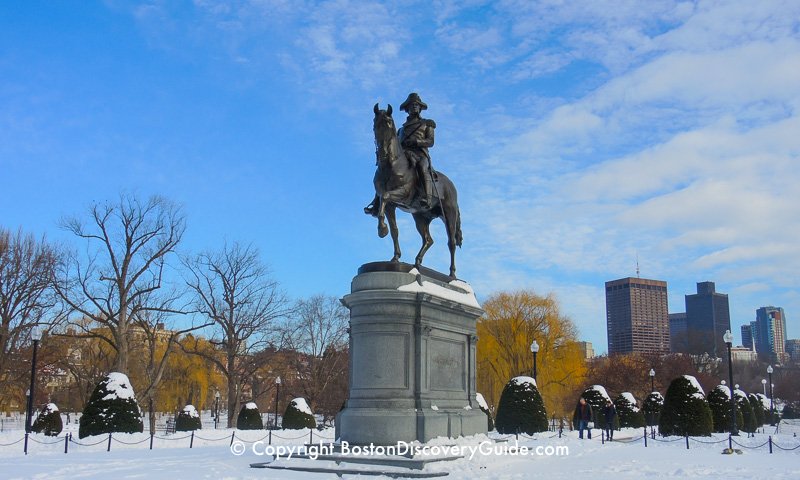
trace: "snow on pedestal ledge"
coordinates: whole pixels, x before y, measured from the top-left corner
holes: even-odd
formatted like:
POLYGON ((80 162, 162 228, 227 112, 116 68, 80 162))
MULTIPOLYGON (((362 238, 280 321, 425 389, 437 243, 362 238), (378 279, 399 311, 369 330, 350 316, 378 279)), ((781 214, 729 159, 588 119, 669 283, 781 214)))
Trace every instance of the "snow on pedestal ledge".
MULTIPOLYGON (((453 287, 464 292, 449 289, 430 281, 423 280, 421 286, 419 282, 415 281, 397 288, 398 291, 411 292, 420 292, 475 308, 481 308, 470 285, 465 282, 458 280, 454 280, 448 283, 453 287)), ((409 271, 410 274, 419 275, 419 271, 415 268, 409 271)))

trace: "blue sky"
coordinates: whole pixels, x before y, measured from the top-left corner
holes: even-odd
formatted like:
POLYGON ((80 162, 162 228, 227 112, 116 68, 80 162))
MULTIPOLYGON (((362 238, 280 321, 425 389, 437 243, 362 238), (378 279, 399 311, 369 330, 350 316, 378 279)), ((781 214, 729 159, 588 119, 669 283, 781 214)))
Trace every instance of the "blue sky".
MULTIPOLYGON (((189 218, 183 252, 217 249, 226 241, 253 242, 290 296, 344 295, 359 264, 391 257, 390 240, 376 237, 374 220, 360 212, 371 196, 374 161, 371 106, 376 102, 398 106, 410 91, 418 91, 429 106, 426 115, 438 122, 432 164, 452 178, 459 190, 465 241, 458 257, 459 276, 473 285, 481 300, 498 290, 528 289, 555 294, 585 339, 606 350, 604 281, 634 275, 637 255, 643 277, 667 280, 671 312, 684 311, 683 294, 695 293, 695 282, 711 280, 730 297, 734 333, 765 304, 785 307, 790 338, 800 337, 800 221, 800 2, 547 1, 304 2, 286 0, 108 2, 3 2, 0 14, 0 225, 73 242, 57 225, 59 217, 83 213, 90 202, 116 198, 120 191, 163 195, 182 204, 189 218)), ((448 264, 443 227, 437 226, 426 264, 445 272, 448 264)), ((412 261, 420 242, 409 215, 402 215, 400 226, 404 260, 412 261)))

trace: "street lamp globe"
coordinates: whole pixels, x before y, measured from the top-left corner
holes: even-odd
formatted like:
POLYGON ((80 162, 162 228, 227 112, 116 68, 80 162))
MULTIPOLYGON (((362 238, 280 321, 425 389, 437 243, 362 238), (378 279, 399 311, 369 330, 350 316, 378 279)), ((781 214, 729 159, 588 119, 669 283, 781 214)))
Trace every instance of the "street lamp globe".
POLYGON ((535 340, 531 343, 530 348, 531 352, 534 353, 538 353, 540 347, 539 346, 538 342, 535 340))
POLYGON ((652 377, 654 377, 656 372, 655 371, 652 367, 649 372, 649 376, 652 377))
POLYGON ((772 366, 770 364, 767 368, 767 372, 768 374, 772 374, 773 372, 774 371, 772 366))
POLYGON ((733 336, 730 330, 726 330, 726 331, 723 336, 723 339, 725 343, 730 344, 733 342, 733 336))
POLYGON ((34 341, 40 341, 42 337, 42 331, 40 327, 38 326, 34 326, 31 330, 31 339, 34 341))
POLYGON ((281 378, 278 376, 275 380, 275 384, 278 385, 282 384, 281 383, 281 378))
POLYGON ((219 391, 217 390, 215 393, 215 398, 217 401, 221 398, 219 397, 221 396, 219 391))

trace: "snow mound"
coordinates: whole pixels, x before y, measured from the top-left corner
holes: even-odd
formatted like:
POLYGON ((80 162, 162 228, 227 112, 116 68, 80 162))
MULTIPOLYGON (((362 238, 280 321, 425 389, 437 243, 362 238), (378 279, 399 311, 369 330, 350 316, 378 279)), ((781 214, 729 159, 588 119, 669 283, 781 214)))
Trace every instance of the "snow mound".
POLYGON ((193 418, 199 418, 199 414, 196 409, 193 405, 187 405, 183 408, 183 412, 193 418))
POLYGON ((476 392, 475 396, 477 402, 481 409, 488 411, 489 411, 488 405, 485 399, 481 393, 476 392))
POLYGON ((305 399, 301 397, 293 398, 292 402, 297 409, 299 411, 313 416, 313 413, 305 399))
POLYGON ((736 389, 734 390, 734 394, 737 398, 741 398, 747 400, 747 394, 741 390, 740 389, 736 389))
POLYGON ((728 399, 730 399, 731 395, 730 390, 728 386, 723 384, 721 384, 715 387, 715 391, 719 391, 725 394, 728 399))
POLYGON ((586 390, 593 390, 598 392, 603 396, 606 401, 611 401, 610 397, 607 392, 605 388, 601 385, 592 385, 586 390))
POLYGON ((257 405, 253 402, 249 402, 245 405, 245 409, 251 410, 255 410, 257 409, 257 405))
MULTIPOLYGON (((433 282, 423 280, 421 284, 417 280, 406 285, 402 285, 397 288, 398 291, 427 293, 433 296, 476 308, 481 308, 470 285, 465 282, 458 280, 454 280, 448 283, 458 290, 455 290, 446 288, 433 282)), ((415 267, 408 273, 418 275, 419 273, 415 267)))
POLYGON ((768 397, 761 393, 757 393, 756 395, 764 408, 764 409, 769 410, 770 408, 770 401, 768 397))
POLYGON ((624 392, 620 395, 624 398, 630 403, 634 412, 638 412, 639 411, 639 407, 637 406, 637 402, 635 398, 632 393, 628 392, 624 392))
POLYGON ((101 400, 124 399, 135 399, 135 394, 128 377, 124 374, 119 372, 110 372, 107 377, 108 381, 106 385, 106 389, 108 392, 101 400))
POLYGON ((511 382, 515 383, 517 385, 529 384, 535 387, 537 386, 536 382, 532 377, 526 376, 518 376, 513 378, 512 378, 511 382))
POLYGON ((703 389, 695 377, 690 375, 683 375, 684 378, 688 380, 691 384, 691 385, 698 391, 691 395, 695 398, 705 399, 705 394, 703 389))
POLYGON ((52 403, 49 403, 45 406, 43 414, 47 414, 56 412, 60 412, 56 404, 52 403))

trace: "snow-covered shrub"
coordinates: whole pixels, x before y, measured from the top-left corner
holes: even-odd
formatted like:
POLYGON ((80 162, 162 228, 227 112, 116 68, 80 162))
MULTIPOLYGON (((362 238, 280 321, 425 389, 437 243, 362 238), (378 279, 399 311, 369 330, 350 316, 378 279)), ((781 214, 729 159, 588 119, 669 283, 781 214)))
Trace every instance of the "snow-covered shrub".
POLYGON ((32 431, 36 433, 42 433, 48 436, 58 436, 63 429, 63 424, 58 407, 53 403, 47 403, 39 412, 34 422, 31 427, 32 431))
POLYGON ((304 398, 299 397, 292 400, 287 406, 283 417, 282 426, 283 429, 293 429, 316 428, 316 423, 313 414, 308 404, 304 398))
POLYGON ((712 414, 704 395, 702 388, 694 377, 687 375, 683 375, 673 380, 667 390, 659 421, 659 431, 663 436, 676 435, 710 436, 713 428, 712 414))
POLYGON ((755 432, 758 426, 755 414, 749 401, 746 393, 739 389, 735 389, 734 393, 737 403, 737 410, 741 412, 742 416, 742 422, 738 423, 740 420, 737 414, 737 427, 741 430, 750 433, 755 432))
POLYGON ((191 431, 201 429, 202 427, 200 416, 194 405, 186 405, 176 418, 175 429, 177 431, 191 431))
POLYGON ((643 413, 637 405, 635 397, 629 392, 623 392, 613 401, 617 411, 618 420, 620 427, 627 427, 640 428, 645 426, 645 418, 643 413))
POLYGON ((503 389, 497 410, 495 421, 495 426, 498 432, 502 434, 522 433, 531 434, 538 432, 547 431, 548 427, 547 417, 544 403, 533 378, 525 376, 518 376, 510 380, 503 389))
POLYGON ((135 397, 134 391, 127 376, 118 372, 111 372, 97 384, 80 418, 79 439, 89 436, 115 432, 132 433, 143 431, 142 414, 135 397))
POLYGON ((756 428, 764 425, 766 416, 762 405, 757 395, 752 393, 748 395, 748 400, 750 404, 753 411, 756 423, 756 428))
POLYGON ((643 403, 643 410, 648 427, 658 425, 659 420, 664 401, 663 397, 659 392, 655 391, 650 393, 643 403))
MULTIPOLYGON (((603 412, 606 402, 611 400, 605 388, 600 385, 592 385, 583 392, 580 398, 586 399, 587 403, 591 405, 593 420, 595 428, 605 428, 605 416, 603 412)), ((577 408, 577 403, 575 413, 573 416, 573 424, 574 428, 578 429, 577 408)), ((619 414, 613 419, 613 429, 619 429, 619 414)), ((579 398, 578 405, 580 400, 579 398)))
POLYGON ((800 404, 797 402, 788 402, 784 407, 782 413, 782 419, 795 419, 800 418, 800 404))
POLYGON ((476 400, 479 406, 481 411, 487 416, 487 431, 491 431, 494 430, 494 424, 492 416, 487 403, 481 393, 476 393, 476 400))
MULTIPOLYGON (((729 432, 731 428, 731 403, 730 390, 727 385, 718 385, 708 394, 707 399, 709 407, 712 413, 713 429, 714 432, 729 432)), ((741 428, 743 424, 743 418, 741 410, 737 405, 736 415, 737 428, 741 428)))
POLYGON ((258 430, 263 429, 263 422, 257 406, 254 402, 248 402, 243 406, 238 415, 236 428, 240 430, 258 430))

